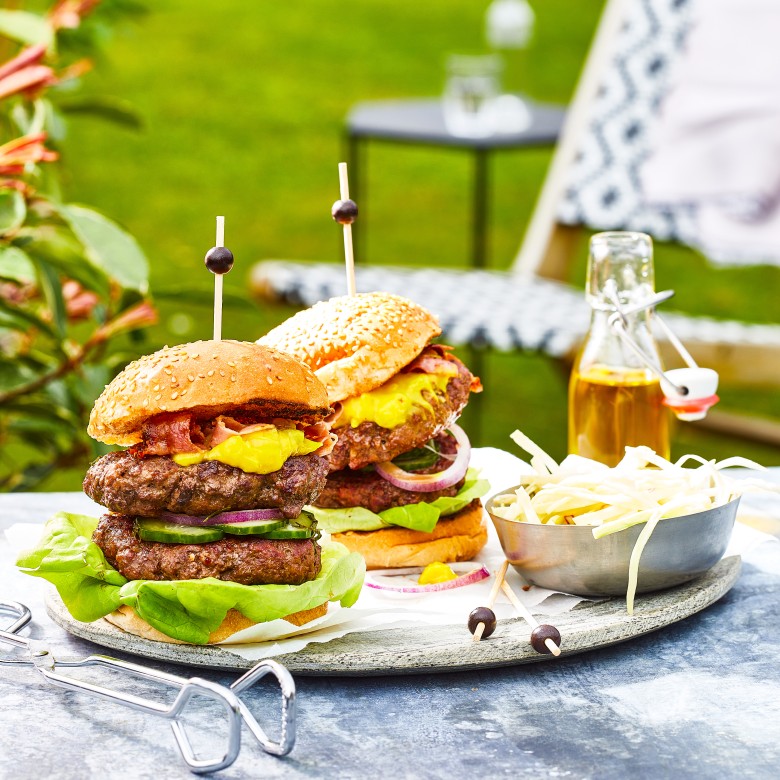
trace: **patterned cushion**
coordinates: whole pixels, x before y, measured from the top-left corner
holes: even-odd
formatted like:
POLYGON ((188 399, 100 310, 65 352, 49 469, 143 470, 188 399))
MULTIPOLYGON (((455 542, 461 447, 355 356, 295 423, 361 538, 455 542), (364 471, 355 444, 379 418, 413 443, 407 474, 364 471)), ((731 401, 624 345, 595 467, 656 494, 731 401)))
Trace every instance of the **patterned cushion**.
MULTIPOLYGON (((586 333, 591 312, 582 292, 562 283, 539 278, 526 279, 506 272, 361 266, 356 269, 356 285, 359 292, 381 290, 405 296, 425 306, 438 316, 447 342, 456 346, 491 347, 502 351, 519 350, 544 353, 554 357, 564 357, 576 348, 586 333)), ((310 306, 321 300, 346 293, 344 265, 332 263, 298 263, 286 261, 265 261, 255 267, 255 280, 275 297, 296 305, 310 306)), ((771 345, 780 345, 780 326, 755 325, 674 314, 664 314, 664 320, 683 342, 771 345)))
POLYGON ((692 0, 632 0, 625 4, 627 17, 615 41, 615 54, 603 77, 598 94, 593 102, 589 126, 574 164, 570 170, 565 194, 559 206, 558 219, 565 224, 575 224, 603 230, 635 230, 648 233, 658 240, 674 240, 687 244, 695 234, 694 213, 691 207, 663 208, 648 205, 643 202, 638 170, 650 153, 650 132, 668 88, 671 65, 684 44, 690 21, 692 0))

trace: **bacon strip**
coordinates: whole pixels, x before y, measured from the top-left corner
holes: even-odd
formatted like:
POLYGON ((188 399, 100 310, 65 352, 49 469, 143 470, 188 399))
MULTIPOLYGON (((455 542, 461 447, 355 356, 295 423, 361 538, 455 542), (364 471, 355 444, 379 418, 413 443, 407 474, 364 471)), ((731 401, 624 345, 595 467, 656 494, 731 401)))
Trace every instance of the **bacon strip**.
POLYGON ((270 422, 244 425, 231 416, 220 415, 210 423, 203 423, 208 435, 204 437, 201 425, 187 412, 173 414, 161 414, 147 421, 142 428, 143 442, 132 448, 133 454, 139 457, 150 455, 168 455, 178 453, 196 452, 215 447, 235 435, 247 435, 260 430, 276 427, 281 428, 301 427, 306 438, 322 445, 314 453, 323 456, 331 453, 337 437, 330 432, 330 425, 326 422, 319 422, 306 426, 298 426, 295 422, 281 419, 270 422))
POLYGON ((306 439, 316 442, 321 442, 321 447, 313 453, 323 457, 331 453, 337 440, 337 436, 330 431, 330 425, 326 422, 320 422, 313 425, 306 427, 304 433, 306 439))
POLYGON ((215 425, 210 437, 209 447, 214 447, 226 440, 231 436, 236 435, 242 431, 243 426, 233 418, 221 414, 215 421, 215 425))
POLYGON ((196 452, 203 449, 193 442, 191 434, 192 416, 188 411, 179 413, 158 415, 144 423, 142 431, 143 442, 139 449, 137 454, 164 455, 176 452, 178 453, 196 452))
POLYGON ((456 376, 459 372, 456 364, 450 360, 447 353, 452 348, 441 345, 429 345, 410 363, 401 370, 405 373, 423 373, 436 374, 448 376, 456 376))

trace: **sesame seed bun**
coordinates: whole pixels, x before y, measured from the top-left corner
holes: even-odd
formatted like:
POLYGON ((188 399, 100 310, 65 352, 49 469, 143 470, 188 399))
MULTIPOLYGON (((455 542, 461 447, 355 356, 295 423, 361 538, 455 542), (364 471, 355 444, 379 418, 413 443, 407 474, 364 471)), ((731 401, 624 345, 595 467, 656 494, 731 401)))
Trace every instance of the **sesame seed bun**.
POLYGON ((428 565, 434 562, 446 563, 471 560, 487 543, 487 530, 481 502, 477 498, 466 507, 453 515, 440 519, 430 534, 399 527, 394 527, 373 531, 351 531, 333 534, 331 539, 342 544, 352 551, 360 553, 364 558, 368 569, 378 569, 428 565))
POLYGON ((88 425, 88 434, 103 443, 127 446, 140 442, 143 422, 158 414, 187 411, 217 414, 248 405, 269 403, 322 417, 330 411, 326 390, 307 366, 287 354, 249 342, 222 340, 194 342, 165 348, 129 364, 105 389, 94 405, 88 425))
MULTIPOLYGON (((150 640, 178 644, 188 644, 164 634, 139 617, 131 607, 124 605, 105 617, 106 621, 126 632, 150 640)), ((225 618, 217 629, 209 635, 209 640, 207 644, 215 644, 224 641, 234 634, 257 624, 234 609, 230 609, 225 618)), ((286 616, 282 619, 296 626, 301 626, 326 614, 328 610, 328 601, 324 604, 286 616)))
POLYGON ((258 344, 283 350, 309 365, 327 389, 329 399, 332 403, 370 391, 382 385, 416 357, 430 341, 442 332, 436 317, 424 308, 405 298, 381 292, 374 292, 332 298, 298 313, 258 340, 258 344))

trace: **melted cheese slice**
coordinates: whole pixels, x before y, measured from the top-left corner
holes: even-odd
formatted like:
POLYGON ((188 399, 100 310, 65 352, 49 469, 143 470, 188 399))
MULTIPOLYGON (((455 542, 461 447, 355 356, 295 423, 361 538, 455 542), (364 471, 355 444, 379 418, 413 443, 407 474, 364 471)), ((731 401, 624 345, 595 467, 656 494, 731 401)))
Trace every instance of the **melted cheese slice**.
POLYGON ((295 429, 280 429, 269 425, 268 428, 243 435, 234 435, 207 451, 175 454, 171 457, 179 466, 187 466, 207 461, 218 461, 250 473, 266 474, 279 470, 290 456, 308 454, 320 448, 321 443, 307 440, 302 431, 295 429))
POLYGON ((449 376, 444 375, 420 373, 398 374, 376 389, 352 398, 342 401, 342 413, 336 424, 337 428, 349 425, 354 428, 366 421, 374 422, 382 428, 392 429, 406 422, 412 415, 421 411, 432 416, 435 410, 427 398, 445 393, 449 376))

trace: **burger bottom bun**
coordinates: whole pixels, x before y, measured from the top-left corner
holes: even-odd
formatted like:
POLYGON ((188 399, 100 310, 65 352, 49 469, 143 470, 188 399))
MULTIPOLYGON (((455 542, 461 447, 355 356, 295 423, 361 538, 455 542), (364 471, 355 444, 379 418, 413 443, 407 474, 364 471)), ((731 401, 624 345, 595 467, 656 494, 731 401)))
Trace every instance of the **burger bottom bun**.
POLYGON ((483 518, 482 503, 476 498, 464 509, 438 522, 431 534, 399 527, 363 532, 355 531, 333 534, 332 539, 364 557, 368 569, 395 568, 413 566, 425 566, 434 562, 446 563, 471 560, 487 543, 487 528, 483 518))
MULTIPOLYGON (((176 644, 189 644, 180 640, 170 637, 156 629, 138 616, 130 606, 123 605, 103 619, 126 632, 146 639, 176 644)), ((237 632, 257 624, 234 609, 230 609, 225 618, 218 628, 210 634, 208 644, 213 644, 222 642, 237 632)), ((324 616, 328 610, 328 603, 327 602, 308 610, 300 611, 284 617, 284 620, 296 626, 301 626, 317 618, 324 616)))

